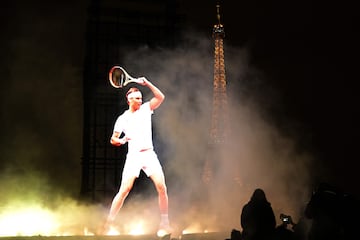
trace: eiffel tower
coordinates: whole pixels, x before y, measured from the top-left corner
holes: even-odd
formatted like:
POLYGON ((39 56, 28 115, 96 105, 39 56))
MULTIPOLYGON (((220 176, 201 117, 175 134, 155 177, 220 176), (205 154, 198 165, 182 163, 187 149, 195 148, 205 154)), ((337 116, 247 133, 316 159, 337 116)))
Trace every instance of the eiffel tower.
POLYGON ((222 160, 221 158, 221 149, 227 141, 229 131, 228 118, 227 86, 225 71, 224 46, 224 42, 225 34, 224 27, 221 23, 220 18, 220 5, 218 2, 216 6, 217 10, 217 17, 218 23, 214 25, 212 36, 214 40, 214 67, 212 111, 210 133, 207 155, 204 166, 203 176, 203 180, 207 185, 213 180, 214 174, 214 169, 217 169, 222 160))

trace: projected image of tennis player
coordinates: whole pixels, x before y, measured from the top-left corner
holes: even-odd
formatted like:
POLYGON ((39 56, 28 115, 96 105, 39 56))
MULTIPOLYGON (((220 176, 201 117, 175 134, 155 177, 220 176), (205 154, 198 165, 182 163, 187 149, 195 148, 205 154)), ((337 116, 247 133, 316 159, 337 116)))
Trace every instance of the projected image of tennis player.
POLYGON ((158 193, 160 213, 161 215, 159 228, 159 232, 162 231, 166 234, 171 232, 171 228, 169 223, 168 210, 168 201, 167 188, 165 183, 165 179, 162 167, 153 146, 152 133, 152 115, 155 109, 159 107, 165 98, 164 94, 153 84, 145 78, 143 77, 137 79, 136 83, 149 88, 154 96, 148 101, 143 103, 142 94, 138 88, 134 87, 130 88, 126 94, 127 101, 129 108, 122 113, 117 119, 115 123, 113 133, 110 141, 113 146, 121 146, 128 143, 128 151, 122 175, 122 179, 120 188, 113 200, 107 220, 104 231, 112 226, 116 216, 122 207, 125 199, 128 195, 132 188, 135 180, 139 177, 140 171, 143 170, 148 177, 152 180, 158 193))

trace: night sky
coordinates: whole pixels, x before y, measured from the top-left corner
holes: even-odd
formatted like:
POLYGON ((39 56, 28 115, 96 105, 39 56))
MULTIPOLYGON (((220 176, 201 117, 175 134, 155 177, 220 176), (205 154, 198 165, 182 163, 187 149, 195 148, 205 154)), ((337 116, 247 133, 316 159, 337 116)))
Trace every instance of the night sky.
MULTIPOLYGON (((354 180, 358 174, 359 114, 359 96, 357 87, 358 75, 355 64, 357 42, 355 36, 355 7, 328 4, 316 7, 311 1, 225 1, 222 5, 222 21, 225 27, 227 46, 248 49, 249 64, 264 76, 260 83, 249 85, 268 119, 284 134, 297 139, 299 151, 311 151, 322 170, 317 177, 317 181, 328 181, 351 193, 360 194, 354 180)), ((24 183, 31 183, 35 194, 47 192, 51 188, 77 196, 80 190, 82 143, 82 83, 87 5, 87 1, 36 1, 14 0, 2 4, 1 10, 1 102, 0 169, 0 179, 6 186, 0 190, 2 196, 9 196, 8 187, 17 182, 20 192, 24 183)), ((186 13, 192 28, 211 35, 212 25, 216 22, 214 1, 181 1, 181 9, 186 13)), ((11 188, 10 195, 15 194, 11 188)))

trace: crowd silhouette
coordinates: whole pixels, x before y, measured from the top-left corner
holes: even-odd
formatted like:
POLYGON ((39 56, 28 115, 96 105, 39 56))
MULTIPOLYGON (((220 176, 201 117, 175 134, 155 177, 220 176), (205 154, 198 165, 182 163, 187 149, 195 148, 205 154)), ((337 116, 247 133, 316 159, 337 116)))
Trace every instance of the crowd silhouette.
POLYGON ((290 215, 280 214, 281 224, 276 226, 276 218, 270 202, 266 197, 264 190, 260 188, 255 189, 248 203, 243 206, 240 216, 240 223, 242 231, 235 229, 231 230, 231 240, 336 240, 358 239, 357 232, 357 227, 359 227, 359 217, 360 201, 353 195, 347 194, 331 185, 326 183, 321 183, 314 191, 297 223, 294 223, 290 215))

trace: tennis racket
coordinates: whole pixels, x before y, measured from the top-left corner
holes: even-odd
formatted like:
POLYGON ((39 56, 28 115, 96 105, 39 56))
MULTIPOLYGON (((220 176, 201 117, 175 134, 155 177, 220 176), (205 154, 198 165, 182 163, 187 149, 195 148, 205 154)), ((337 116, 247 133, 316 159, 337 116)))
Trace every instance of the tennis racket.
POLYGON ((109 72, 109 80, 111 85, 116 88, 122 88, 126 86, 128 84, 132 82, 138 83, 142 83, 144 82, 143 78, 135 78, 129 75, 125 70, 125 69, 119 66, 113 66, 109 72))

